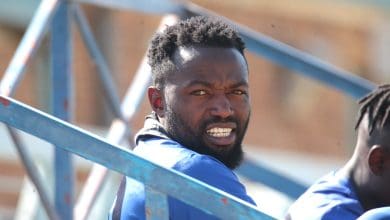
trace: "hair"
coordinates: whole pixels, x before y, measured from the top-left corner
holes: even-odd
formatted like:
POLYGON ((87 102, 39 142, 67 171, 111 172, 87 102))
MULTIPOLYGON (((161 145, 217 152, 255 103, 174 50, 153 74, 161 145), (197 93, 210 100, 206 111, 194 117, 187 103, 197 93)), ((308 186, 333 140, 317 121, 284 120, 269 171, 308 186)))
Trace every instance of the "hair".
POLYGON ((236 30, 234 30, 231 26, 224 22, 215 18, 200 16, 181 21, 173 26, 169 26, 161 33, 156 33, 152 39, 148 53, 148 62, 152 69, 153 84, 159 88, 163 88, 168 73, 175 69, 175 65, 172 59, 174 53, 178 47, 185 46, 200 46, 211 47, 236 48, 244 57, 244 52, 245 46, 243 41, 236 30))
POLYGON ((390 84, 385 84, 378 87, 378 88, 359 100, 359 104, 361 104, 359 111, 358 119, 354 129, 358 128, 365 114, 368 114, 369 120, 368 124, 369 128, 369 134, 371 134, 374 129, 382 129, 385 125, 389 123, 390 107, 390 84))

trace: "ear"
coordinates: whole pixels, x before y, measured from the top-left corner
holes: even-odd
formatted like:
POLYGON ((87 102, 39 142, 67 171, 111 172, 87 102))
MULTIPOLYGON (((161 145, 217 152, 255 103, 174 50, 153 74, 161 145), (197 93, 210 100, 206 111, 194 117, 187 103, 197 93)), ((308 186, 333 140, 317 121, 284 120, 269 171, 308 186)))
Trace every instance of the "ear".
POLYGON ((149 102, 154 112, 156 112, 158 116, 163 116, 164 108, 163 97, 161 91, 155 87, 149 87, 148 90, 148 96, 149 102))
POLYGON ((368 156, 368 162, 370 170, 376 175, 379 176, 384 172, 384 167, 386 159, 386 150, 383 146, 379 145, 373 145, 369 151, 368 156))

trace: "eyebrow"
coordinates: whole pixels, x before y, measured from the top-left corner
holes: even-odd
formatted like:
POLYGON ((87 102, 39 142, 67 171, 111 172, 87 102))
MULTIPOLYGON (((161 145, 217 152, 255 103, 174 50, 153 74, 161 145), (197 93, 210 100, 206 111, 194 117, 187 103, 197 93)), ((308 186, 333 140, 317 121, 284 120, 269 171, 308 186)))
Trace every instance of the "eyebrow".
MULTIPOLYGON (((201 80, 196 80, 192 81, 185 85, 187 87, 189 87, 197 85, 202 85, 206 87, 213 87, 213 83, 208 82, 201 80)), ((231 88, 236 88, 242 86, 248 86, 248 83, 247 82, 243 80, 244 81, 240 81, 234 84, 229 86, 231 88)))

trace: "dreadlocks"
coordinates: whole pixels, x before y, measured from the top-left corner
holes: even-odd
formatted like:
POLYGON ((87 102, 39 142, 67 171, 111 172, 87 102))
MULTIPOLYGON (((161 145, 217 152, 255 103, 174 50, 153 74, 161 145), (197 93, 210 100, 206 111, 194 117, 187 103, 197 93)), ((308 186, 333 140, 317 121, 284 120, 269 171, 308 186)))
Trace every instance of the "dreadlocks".
POLYGON ((364 97, 358 102, 361 106, 359 112, 358 119, 354 129, 358 128, 365 114, 368 114, 369 120, 369 133, 370 135, 375 128, 383 128, 388 121, 390 113, 390 84, 386 84, 380 86, 375 90, 364 97))

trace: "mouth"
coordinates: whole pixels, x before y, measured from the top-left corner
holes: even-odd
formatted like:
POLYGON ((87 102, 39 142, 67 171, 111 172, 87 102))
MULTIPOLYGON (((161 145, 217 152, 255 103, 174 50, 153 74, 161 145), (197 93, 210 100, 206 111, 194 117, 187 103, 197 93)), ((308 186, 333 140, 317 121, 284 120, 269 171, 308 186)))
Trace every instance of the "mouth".
POLYGON ((223 124, 225 125, 220 124, 222 125, 217 125, 209 126, 207 130, 206 131, 206 135, 207 133, 206 139, 210 144, 222 147, 230 146, 234 144, 236 137, 235 130, 236 130, 234 125, 229 125, 223 124))
POLYGON ((225 128, 215 127, 213 128, 212 128, 206 131, 209 136, 217 138, 222 137, 228 137, 230 135, 233 130, 232 128, 225 128))

